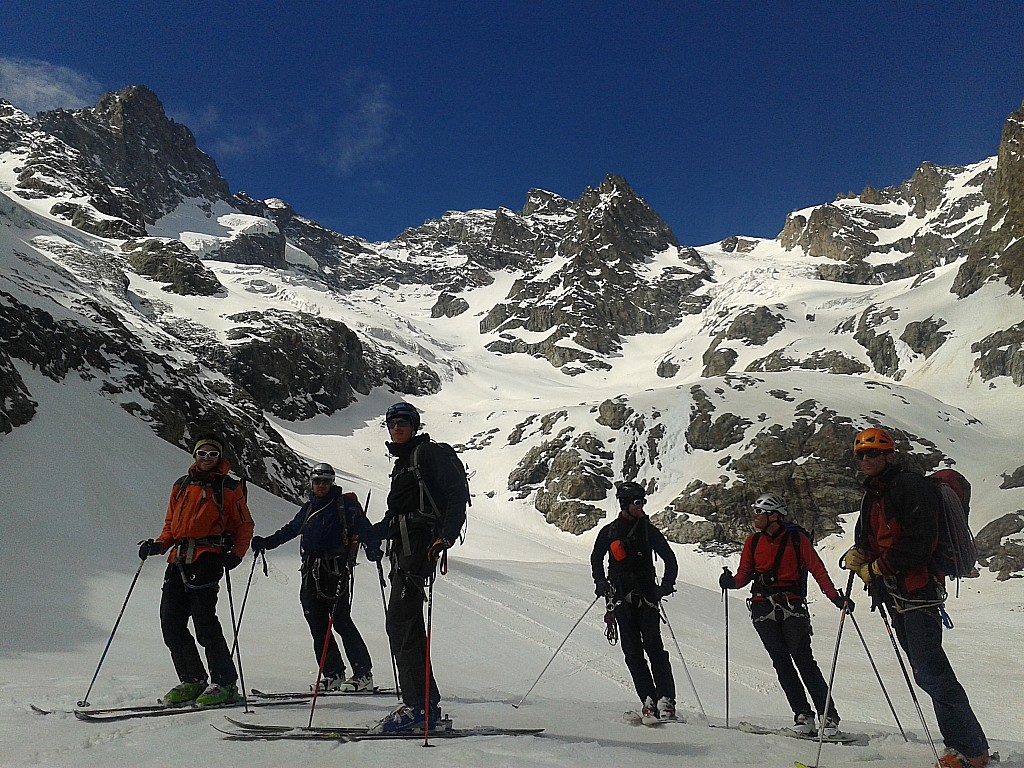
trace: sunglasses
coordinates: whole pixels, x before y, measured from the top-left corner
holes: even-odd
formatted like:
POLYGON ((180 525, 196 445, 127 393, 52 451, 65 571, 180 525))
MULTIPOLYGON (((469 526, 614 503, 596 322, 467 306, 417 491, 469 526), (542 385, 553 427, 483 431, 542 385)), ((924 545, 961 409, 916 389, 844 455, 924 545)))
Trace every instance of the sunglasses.
POLYGON ((314 485, 329 485, 333 483, 333 480, 326 478, 314 478, 310 481, 314 485))
POLYGON ((639 506, 643 506, 647 503, 645 498, 638 498, 634 499, 629 503, 639 506))
POLYGON ((862 460, 866 458, 876 458, 891 452, 877 449, 868 449, 855 453, 856 460, 862 460))
POLYGON ((202 450, 197 450, 194 455, 198 458, 218 458, 220 455, 220 451, 214 450, 210 451, 202 450))
POLYGON ((386 422, 388 429, 393 429, 399 427, 404 427, 411 426, 411 421, 407 419, 403 418, 396 418, 386 422))

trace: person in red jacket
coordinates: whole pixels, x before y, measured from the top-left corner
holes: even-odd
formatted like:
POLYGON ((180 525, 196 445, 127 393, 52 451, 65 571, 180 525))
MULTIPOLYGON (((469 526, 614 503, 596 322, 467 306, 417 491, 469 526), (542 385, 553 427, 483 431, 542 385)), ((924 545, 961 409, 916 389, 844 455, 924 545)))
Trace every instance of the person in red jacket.
POLYGON ((840 609, 853 610, 853 603, 839 594, 807 534, 802 528, 785 520, 788 511, 785 500, 777 494, 765 493, 752 504, 754 533, 745 540, 735 577, 727 567, 719 579, 722 590, 741 588, 751 582, 751 597, 748 603, 754 627, 771 659, 781 685, 794 714, 794 732, 810 735, 817 733, 815 719, 805 693, 809 693, 821 722, 822 733, 826 736, 838 735, 840 718, 833 701, 825 710, 828 687, 812 652, 811 643, 812 628, 806 600, 807 574, 813 575, 823 593, 840 609))
POLYGON ((236 685, 237 673, 216 610, 219 583, 224 572, 238 565, 248 549, 254 528, 241 481, 229 476, 231 465, 224 456, 223 443, 218 436, 204 436, 196 440, 193 452, 195 460, 187 473, 174 484, 168 504, 163 529, 159 537, 140 542, 139 558, 168 553, 168 565, 165 573, 160 606, 161 629, 180 683, 162 698, 162 704, 180 706, 194 702, 201 707, 233 703, 241 699, 236 685), (210 672, 208 676, 196 647, 196 641, 203 647, 210 672), (191 617, 195 632, 195 639, 188 631, 188 621, 191 617))
POLYGON ((896 446, 891 435, 885 429, 868 428, 855 435, 854 454, 863 476, 864 495, 855 536, 856 544, 844 555, 841 566, 858 574, 876 603, 883 605, 892 618, 892 628, 911 665, 915 681, 932 699, 935 715, 946 750, 940 758, 940 768, 984 768, 991 760, 987 738, 965 692, 942 647, 942 614, 945 595, 945 578, 935 561, 939 534, 940 501, 936 487, 920 474, 901 468, 895 457, 896 446))

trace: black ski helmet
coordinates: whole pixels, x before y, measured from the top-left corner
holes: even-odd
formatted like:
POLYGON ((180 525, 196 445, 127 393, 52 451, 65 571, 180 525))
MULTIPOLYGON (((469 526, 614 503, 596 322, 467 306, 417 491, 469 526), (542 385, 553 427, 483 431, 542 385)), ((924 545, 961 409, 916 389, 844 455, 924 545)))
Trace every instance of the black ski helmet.
POLYGON ((625 507, 630 503, 638 499, 645 499, 647 494, 645 489, 636 482, 627 481, 620 484, 616 490, 616 497, 619 501, 621 506, 625 507))
POLYGON ((394 418, 404 418, 409 420, 412 426, 414 431, 419 429, 420 425, 420 417, 419 413, 414 406, 404 401, 400 401, 390 406, 387 410, 385 416, 385 425, 394 418))
POLYGON ((335 480, 336 475, 335 471, 331 465, 327 463, 319 463, 314 466, 310 476, 310 481, 318 479, 328 479, 332 484, 335 480))
POLYGON ((754 509, 769 514, 775 513, 785 517, 788 513, 788 509, 785 500, 780 495, 772 493, 765 493, 758 497, 751 506, 754 509))

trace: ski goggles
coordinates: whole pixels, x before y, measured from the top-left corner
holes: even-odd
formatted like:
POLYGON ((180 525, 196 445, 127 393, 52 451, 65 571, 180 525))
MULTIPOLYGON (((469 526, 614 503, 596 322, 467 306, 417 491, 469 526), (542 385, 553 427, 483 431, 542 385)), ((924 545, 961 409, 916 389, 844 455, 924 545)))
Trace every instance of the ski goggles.
POLYGON ((866 458, 875 458, 892 452, 892 451, 873 449, 869 449, 854 453, 857 460, 862 460, 866 458))
POLYGON ((394 429, 394 428, 411 426, 411 420, 404 418, 394 418, 386 422, 386 424, 388 429, 394 429))
POLYGON ((208 451, 199 449, 201 450, 196 450, 194 455, 198 458, 218 458, 220 455, 220 451, 216 450, 212 450, 208 451))

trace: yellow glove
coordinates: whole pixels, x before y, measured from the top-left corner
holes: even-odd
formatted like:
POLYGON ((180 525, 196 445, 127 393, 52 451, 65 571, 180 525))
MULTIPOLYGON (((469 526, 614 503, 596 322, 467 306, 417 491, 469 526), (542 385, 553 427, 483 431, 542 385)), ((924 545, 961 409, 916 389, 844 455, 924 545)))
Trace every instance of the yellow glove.
POLYGON ((863 565, 857 570, 857 574, 865 584, 869 584, 874 577, 882 576, 877 560, 863 565))
POLYGON ((856 572, 860 570, 867 562, 865 553, 864 553, 856 547, 852 547, 842 556, 842 566, 844 569, 856 572))

